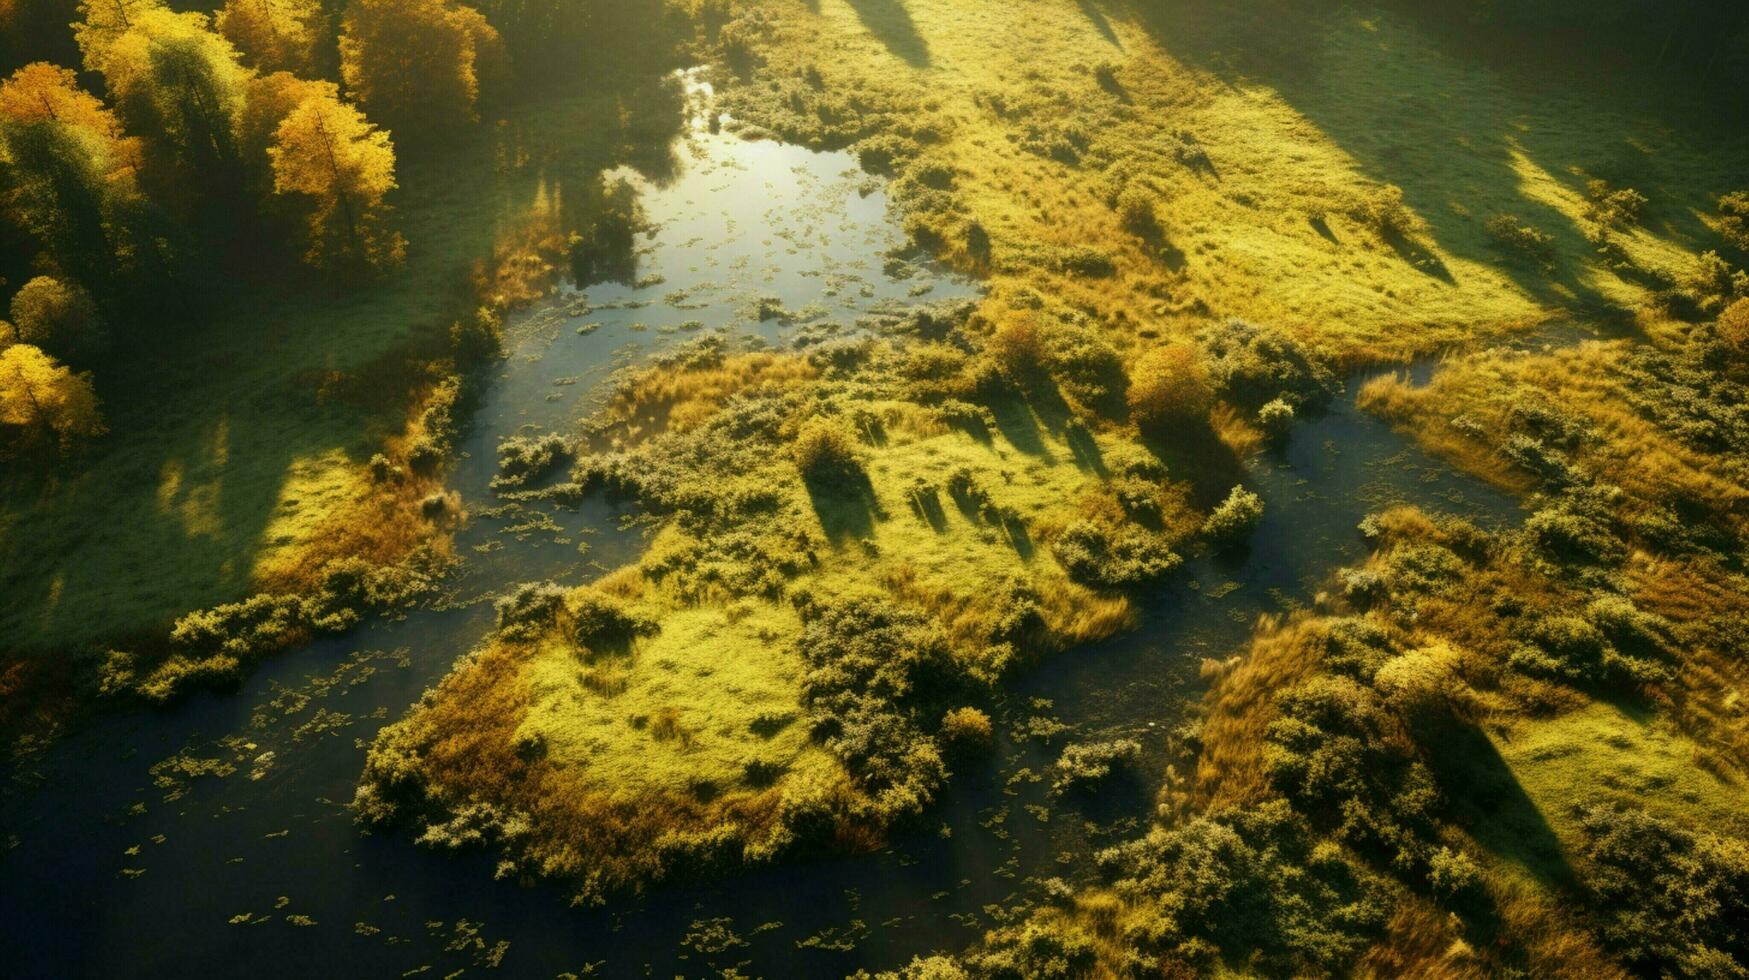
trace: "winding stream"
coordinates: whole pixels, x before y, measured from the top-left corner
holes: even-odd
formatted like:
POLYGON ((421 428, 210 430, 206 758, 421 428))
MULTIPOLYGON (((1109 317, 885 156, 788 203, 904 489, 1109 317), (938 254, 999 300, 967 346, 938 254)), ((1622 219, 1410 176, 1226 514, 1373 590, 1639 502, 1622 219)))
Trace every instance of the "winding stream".
POLYGON ((1086 804, 1055 803, 1022 771, 1043 772, 1066 737, 1136 736, 1150 753, 1144 772, 1157 772, 1166 732, 1198 689, 1197 663, 1241 649, 1258 616, 1304 604, 1332 569, 1366 553, 1355 524, 1377 507, 1408 501, 1494 525, 1513 518, 1514 500, 1448 469, 1352 404, 1357 378, 1327 414, 1298 425, 1286 449, 1250 462, 1250 484, 1266 499, 1266 517, 1246 555, 1196 560, 1156 591, 1137 632, 1060 656, 1024 674, 1007 692, 997 761, 959 778, 923 828, 882 853, 771 869, 708 884, 671 887, 600 910, 569 909, 560 890, 493 880, 491 856, 433 854, 400 835, 361 836, 347 809, 367 746, 493 624, 488 596, 520 580, 580 581, 634 558, 642 540, 613 505, 491 510, 496 443, 517 431, 559 429, 579 417, 609 371, 675 340, 717 327, 782 340, 797 328, 754 313, 768 297, 807 320, 845 322, 919 300, 974 295, 974 287, 927 266, 887 261, 903 240, 884 192, 846 155, 715 134, 699 117, 687 139, 682 172, 667 184, 641 186, 640 202, 657 229, 642 244, 636 282, 563 289, 510 323, 509 354, 467 426, 452 483, 476 515, 457 535, 463 562, 446 601, 265 662, 235 695, 199 697, 172 713, 111 718, 62 741, 39 762, 44 785, 7 803, 0 824, 13 846, 0 863, 0 917, 8 931, 8 975, 252 976, 395 975, 427 968, 433 977, 497 966, 509 974, 698 975, 737 965, 750 974, 835 976, 967 946, 991 923, 986 907, 1026 893, 1031 879, 1074 874, 1074 857, 1144 828, 1155 784, 1145 781, 1086 804), (1049 742, 1018 733, 1031 718, 1053 719, 1068 730, 1049 742))

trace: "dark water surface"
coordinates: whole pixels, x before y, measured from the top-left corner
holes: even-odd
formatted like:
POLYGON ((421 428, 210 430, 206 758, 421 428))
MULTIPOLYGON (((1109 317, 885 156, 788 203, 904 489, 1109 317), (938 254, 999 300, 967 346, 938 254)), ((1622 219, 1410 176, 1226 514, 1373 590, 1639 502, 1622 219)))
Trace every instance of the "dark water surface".
POLYGON ((720 329, 781 340, 812 322, 844 322, 925 299, 973 295, 973 288, 927 266, 887 261, 902 241, 884 193, 847 156, 714 134, 697 124, 684 142, 680 175, 639 190, 656 230, 643 244, 635 283, 563 290, 511 324, 510 354, 469 422, 452 483, 476 515, 456 541, 464 561, 446 601, 268 661, 233 696, 201 696, 172 713, 113 718, 64 740, 37 762, 44 784, 3 804, 0 833, 13 846, 0 861, 0 970, 9 976, 247 976, 508 974, 711 975, 727 967, 770 976, 828 976, 900 965, 915 954, 963 949, 991 923, 987 906, 1026 895, 1039 878, 1074 875, 1086 852, 1142 830, 1156 786, 1151 775, 1089 803, 1051 803, 1038 779, 1067 738, 1128 736, 1143 741, 1154 774, 1167 733, 1198 690, 1198 662, 1240 650, 1258 616, 1305 604, 1333 569, 1366 553, 1355 524, 1378 507, 1404 501, 1494 524, 1512 519, 1513 500, 1445 468, 1352 404, 1357 380, 1327 414, 1300 424, 1286 450, 1251 461, 1248 483, 1266 499, 1266 516, 1247 554, 1196 560, 1149 598, 1139 631, 1059 656, 1021 676, 1006 693, 996 762, 960 776, 920 829, 879 854, 770 869, 708 884, 671 887, 603 909, 570 909, 561 890, 494 880, 490 855, 449 856, 419 848, 405 835, 361 836, 346 810, 369 743, 493 625, 487 596, 521 580, 581 581, 635 558, 643 540, 607 503, 490 510, 495 444, 517 431, 560 429, 580 416, 612 368, 694 334, 720 329), (800 315, 792 325, 756 318, 762 298, 800 315), (1043 720, 1064 728, 1050 740, 1023 734, 1043 720))

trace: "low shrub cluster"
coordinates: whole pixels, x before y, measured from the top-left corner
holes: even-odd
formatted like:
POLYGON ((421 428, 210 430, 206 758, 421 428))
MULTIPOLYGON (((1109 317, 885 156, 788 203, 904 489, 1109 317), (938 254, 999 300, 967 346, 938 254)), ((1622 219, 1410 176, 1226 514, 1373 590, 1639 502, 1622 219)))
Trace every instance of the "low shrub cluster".
POLYGON ((1238 319, 1199 332, 1198 340, 1204 352, 1209 376, 1216 391, 1223 397, 1254 411, 1278 399, 1297 411, 1315 412, 1324 408, 1341 389, 1341 383, 1332 370, 1329 356, 1280 332, 1259 327, 1238 319))
POLYGON ((1051 791, 1055 794, 1092 791, 1113 777, 1133 770, 1141 755, 1141 745, 1133 739, 1115 739, 1105 741, 1071 743, 1065 747, 1052 767, 1051 791))

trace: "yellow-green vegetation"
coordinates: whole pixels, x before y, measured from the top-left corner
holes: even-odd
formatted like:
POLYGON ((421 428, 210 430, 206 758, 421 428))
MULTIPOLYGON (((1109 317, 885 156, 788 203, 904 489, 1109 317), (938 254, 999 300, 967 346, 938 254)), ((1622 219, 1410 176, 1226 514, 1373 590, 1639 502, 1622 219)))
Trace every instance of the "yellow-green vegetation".
POLYGON ((1399 421, 1457 464, 1528 494, 1530 513, 1519 530, 1495 533, 1403 508, 1367 520, 1376 549, 1366 564, 1339 572, 1314 611, 1263 623, 1248 653, 1206 667, 1213 684, 1197 724, 1181 732, 1182 776, 1169 780, 1162 802, 1169 816, 1145 838, 1105 854, 1106 885, 1074 894, 991 936, 965 959, 977 973, 1029 973, 1060 960, 1079 973, 1120 973, 1141 962, 1153 969, 1207 969, 1222 958, 1250 954, 1263 973, 1356 969, 1387 973, 1608 975, 1739 971, 1749 954, 1736 920, 1749 878, 1746 761, 1742 706, 1749 584, 1742 575, 1744 454, 1749 447, 1745 362, 1715 327, 1663 323, 1658 344, 1589 343, 1541 355, 1493 351, 1449 361, 1425 387, 1387 377, 1364 390, 1361 401, 1399 421))
MULTIPOLYGON (((1217 456, 1179 477, 1126 416, 1121 370, 1085 350, 1098 342, 1064 310, 1005 311, 997 322, 968 306, 919 312, 886 324, 877 335, 795 352, 738 349, 714 338, 692 343, 632 372, 580 438, 574 482, 534 493, 568 498, 599 491, 633 497, 660 518, 660 528, 640 562, 582 590, 530 586, 503 600, 502 610, 553 607, 532 619, 502 611, 500 630, 373 748, 357 806, 368 822, 413 817, 432 843, 494 839, 517 871, 569 879, 587 901, 679 873, 721 869, 821 847, 869 847, 932 801, 952 762, 990 741, 989 686, 1031 657, 1114 634, 1133 620, 1131 587, 1167 576, 1211 522, 1229 540, 1255 521, 1256 499, 1241 492, 1204 498, 1193 480, 1217 473, 1223 448, 1204 417, 1183 415, 1217 456), (606 602, 643 627, 606 647, 581 635, 575 610, 606 602)), ((1094 782, 1136 754, 1135 742, 1090 747, 1062 774, 1063 787, 1094 782)))
MULTIPOLYGON (((7 278, 26 262, 55 273, 6 290, 17 321, 0 330, 7 368, 0 372, 0 580, 10 598, 0 613, 5 729, 30 717, 51 720, 98 690, 166 699, 196 680, 233 681, 249 658, 357 619, 328 613, 367 566, 372 600, 393 601, 424 585, 444 553, 443 532, 454 515, 440 496, 445 455, 461 399, 461 369, 495 353, 502 313, 545 292, 563 266, 573 229, 590 222, 599 172, 633 159, 660 172, 681 119, 677 89, 662 76, 675 40, 664 28, 593 62, 584 88, 501 107, 489 126, 449 130, 441 144, 397 161, 391 143, 325 82, 265 71, 286 59, 332 77, 339 67, 294 51, 234 50, 199 17, 143 3, 93 5, 80 31, 115 111, 54 65, 30 64, 0 85, 0 156, 8 166, 3 202, 7 278), (149 64, 181 45, 215 65, 216 104, 151 74, 149 64), (246 250, 229 247, 225 222, 253 210, 266 231, 246 250), (206 616, 241 630, 190 648, 179 625, 206 616), (354 259, 401 259, 383 276, 368 275, 354 259), (68 155, 78 149, 77 173, 55 171, 68 155), (175 254, 159 254, 130 236, 146 236, 175 254), (323 274, 298 271, 304 249, 323 274), (202 150, 199 126, 219 127, 202 150)), ((303 24, 310 10, 296 3, 252 12, 303 24)), ((229 17, 233 35, 265 44, 264 35, 229 17)), ((434 5, 463 21, 479 15, 456 5, 434 5)), ((364 51, 378 63, 395 53, 364 51)))
POLYGON ((1328 347, 1345 362, 1401 358, 1516 330, 1566 308, 1635 307, 1686 275, 1699 254, 1717 246, 1717 197, 1737 191, 1746 158, 1742 139, 1710 131, 1699 145, 1681 128, 1706 116, 1705 95, 1657 87, 1655 93, 1591 76, 1580 86, 1564 71, 1530 72, 1448 35, 1437 18, 1381 3, 1331 9, 1278 0, 1218 4, 1028 1, 788 2, 741 4, 721 33, 732 109, 751 133, 856 150, 866 167, 891 174, 917 241, 963 268, 987 276, 994 294, 1036 288, 1089 311, 1117 345, 1145 349, 1152 336, 1185 334, 1213 317, 1242 316, 1328 347))

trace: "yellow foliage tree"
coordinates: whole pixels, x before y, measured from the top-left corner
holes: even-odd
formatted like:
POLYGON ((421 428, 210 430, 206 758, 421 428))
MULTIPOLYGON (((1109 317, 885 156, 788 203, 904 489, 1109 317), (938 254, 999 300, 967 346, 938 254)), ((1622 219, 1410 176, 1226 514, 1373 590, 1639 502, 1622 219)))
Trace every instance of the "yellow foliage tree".
POLYGON ((339 100, 332 84, 300 101, 278 125, 273 145, 269 149, 276 193, 306 195, 315 203, 309 218, 310 245, 305 260, 318 266, 391 264, 403 257, 404 239, 386 226, 388 192, 395 188, 395 153, 387 133, 375 127, 355 108, 339 100))
POLYGON ((503 64, 502 40, 483 16, 471 8, 435 0, 352 0, 345 13, 340 44, 342 77, 350 94, 375 118, 398 134, 429 135, 476 119, 481 74, 503 64))
POLYGON ((88 67, 102 74, 110 96, 129 131, 143 136, 148 146, 148 166, 161 166, 160 179, 171 192, 202 194, 227 187, 238 179, 235 131, 251 72, 240 64, 233 45, 212 30, 207 16, 197 13, 178 13, 143 0, 93 0, 82 7, 88 21, 75 27, 88 67))
POLYGON ((17 432, 15 442, 26 445, 53 438, 65 449, 80 439, 94 437, 105 432, 89 374, 76 374, 33 345, 15 343, 0 349, 0 426, 17 432))
POLYGON ((36 62, 20 68, 0 86, 0 119, 16 125, 51 124, 70 128, 88 135, 94 151, 99 151, 110 172, 122 177, 138 163, 138 140, 126 136, 116 116, 100 100, 79 88, 76 75, 72 70, 44 62, 36 62))
POLYGON ((0 199, 0 210, 47 246, 60 264, 93 282, 101 282, 115 264, 113 202, 132 193, 140 154, 137 141, 126 136, 114 115, 98 100, 78 88, 73 71, 45 63, 25 65, 0 85, 0 169, 8 174, 0 199))
POLYGON ((251 65, 261 71, 287 70, 309 74, 313 71, 321 21, 320 5, 313 0, 228 0, 215 20, 219 32, 244 54, 251 65))

